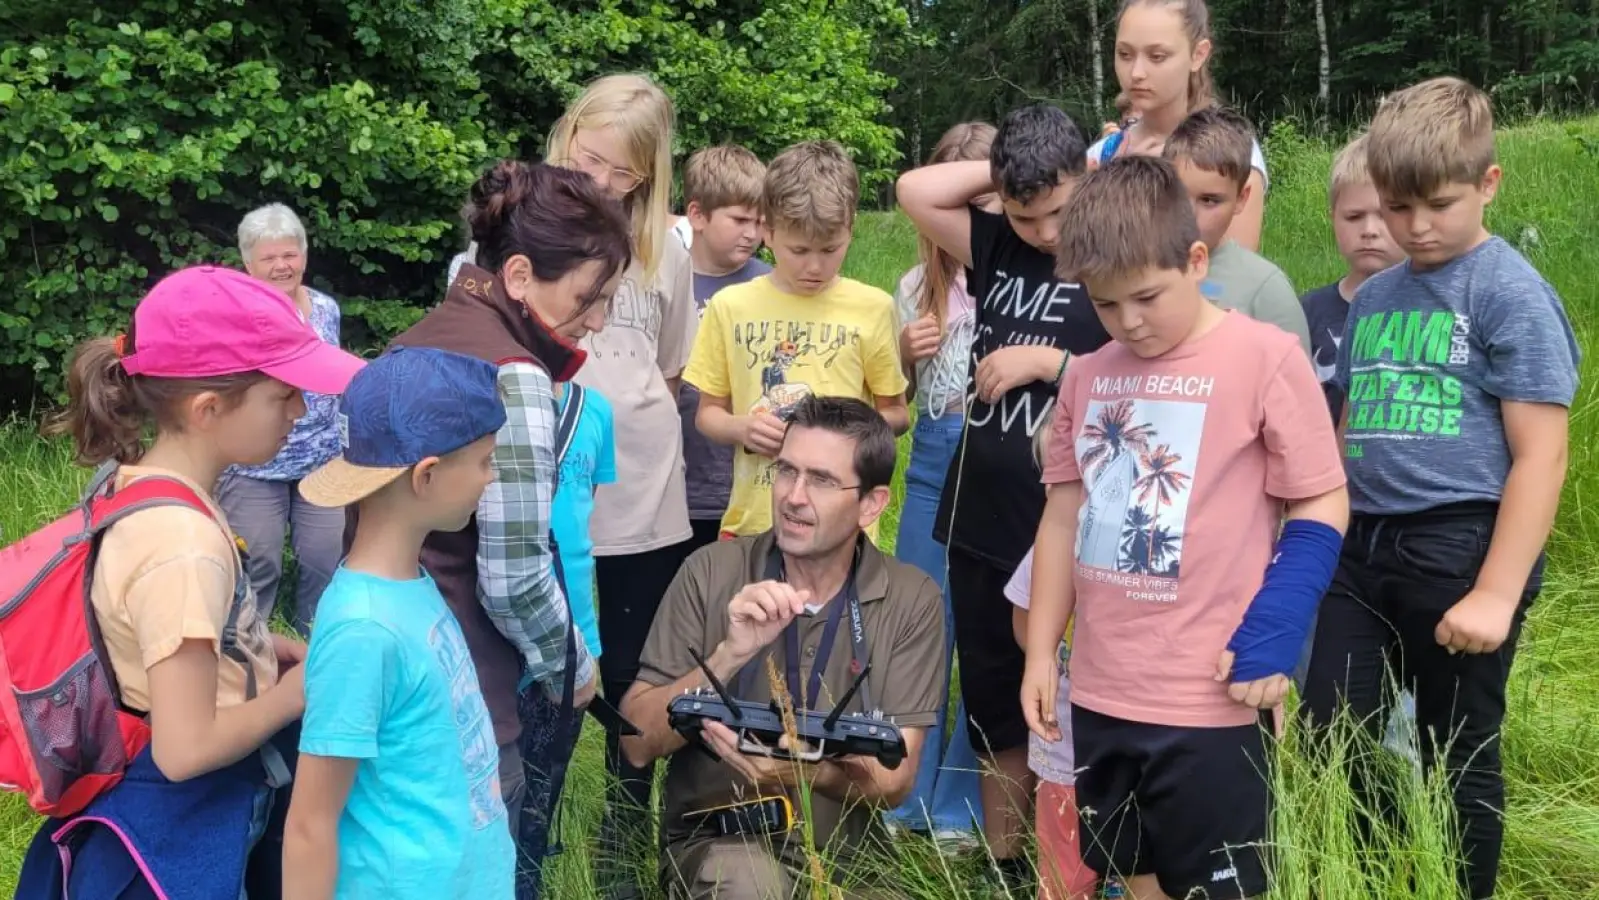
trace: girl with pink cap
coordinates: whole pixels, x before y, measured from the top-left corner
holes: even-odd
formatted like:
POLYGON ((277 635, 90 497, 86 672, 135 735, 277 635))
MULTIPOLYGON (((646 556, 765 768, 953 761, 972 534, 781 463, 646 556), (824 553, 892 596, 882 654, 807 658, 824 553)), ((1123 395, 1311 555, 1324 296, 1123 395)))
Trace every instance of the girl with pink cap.
POLYGON ((115 492, 143 479, 160 478, 191 492, 198 504, 169 502, 134 511, 105 531, 93 564, 89 599, 103 644, 100 655, 113 673, 123 707, 149 715, 151 743, 130 765, 123 780, 75 818, 45 822, 25 860, 18 896, 219 898, 275 896, 282 837, 267 841, 277 787, 287 784, 295 740, 280 733, 297 721, 304 709, 303 643, 271 634, 251 593, 244 553, 211 493, 220 474, 230 466, 264 463, 275 455, 305 408, 301 391, 339 395, 363 362, 319 339, 283 293, 240 272, 198 266, 170 274, 139 302, 126 336, 91 340, 77 349, 69 376, 70 404, 53 429, 72 436, 80 463, 102 466, 91 487, 115 492))

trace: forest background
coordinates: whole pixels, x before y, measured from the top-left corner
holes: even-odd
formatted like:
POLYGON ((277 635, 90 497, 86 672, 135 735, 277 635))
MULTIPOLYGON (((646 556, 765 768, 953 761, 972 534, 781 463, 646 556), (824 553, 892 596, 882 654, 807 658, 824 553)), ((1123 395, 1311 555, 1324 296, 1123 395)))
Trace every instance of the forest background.
MULTIPOLYGON (((79 338, 113 331, 148 284, 175 266, 198 260, 237 261, 233 231, 243 211, 276 199, 298 210, 311 233, 311 281, 341 299, 349 344, 368 348, 412 321, 440 292, 445 260, 464 242, 457 212, 466 189, 486 161, 506 155, 536 158, 561 107, 593 76, 619 70, 649 71, 670 92, 679 110, 678 154, 724 140, 745 144, 765 157, 801 138, 833 137, 850 148, 863 172, 868 206, 886 206, 894 173, 922 159, 947 125, 969 118, 995 119, 1027 99, 1057 102, 1092 129, 1112 110, 1115 0, 435 0, 398 4, 381 0, 136 0, 0 0, 0 412, 26 412, 59 392, 62 356, 79 338)), ((1401 4, 1364 0, 1212 0, 1217 80, 1224 95, 1269 133, 1336 134, 1360 122, 1382 92, 1429 75, 1456 72, 1489 89, 1505 121, 1590 110, 1599 96, 1599 0, 1430 0, 1401 4)))

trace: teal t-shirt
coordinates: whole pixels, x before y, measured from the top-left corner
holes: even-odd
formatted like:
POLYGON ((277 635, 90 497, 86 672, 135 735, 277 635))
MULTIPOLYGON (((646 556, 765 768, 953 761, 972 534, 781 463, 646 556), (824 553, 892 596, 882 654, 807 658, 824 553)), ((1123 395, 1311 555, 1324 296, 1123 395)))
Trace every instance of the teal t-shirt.
MULTIPOLYGON (((571 442, 561 463, 558 483, 553 503, 551 526, 559 551, 571 614, 592 656, 598 658, 601 654, 594 593, 593 543, 588 525, 594 506, 594 492, 597 485, 614 483, 617 479, 612 411, 608 401, 596 390, 584 389, 583 409, 574 427, 571 442)), ((560 403, 563 411, 574 394, 563 385, 560 403)))
POLYGON ((339 873, 335 895, 343 900, 416 900, 510 898, 513 893, 515 856, 498 777, 498 749, 462 632, 431 577, 395 582, 340 567, 322 595, 306 665, 306 708, 300 745, 303 754, 359 760, 356 776, 339 825, 339 873))

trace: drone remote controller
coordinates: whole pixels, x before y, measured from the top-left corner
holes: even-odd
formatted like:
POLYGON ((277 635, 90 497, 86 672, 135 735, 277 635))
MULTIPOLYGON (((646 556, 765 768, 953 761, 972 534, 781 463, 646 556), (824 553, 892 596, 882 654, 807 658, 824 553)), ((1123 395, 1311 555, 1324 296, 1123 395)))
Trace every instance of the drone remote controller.
POLYGON ((738 735, 740 752, 782 760, 812 763, 845 756, 873 756, 889 770, 897 769, 908 752, 900 728, 877 711, 867 714, 844 714, 843 710, 856 693, 871 667, 865 666, 830 714, 796 710, 793 714, 796 735, 810 749, 792 750, 778 745, 786 733, 780 708, 775 700, 765 703, 732 699, 698 654, 689 651, 710 682, 710 689, 700 687, 674 698, 668 706, 669 721, 674 730, 710 753, 699 732, 706 721, 718 721, 738 735))

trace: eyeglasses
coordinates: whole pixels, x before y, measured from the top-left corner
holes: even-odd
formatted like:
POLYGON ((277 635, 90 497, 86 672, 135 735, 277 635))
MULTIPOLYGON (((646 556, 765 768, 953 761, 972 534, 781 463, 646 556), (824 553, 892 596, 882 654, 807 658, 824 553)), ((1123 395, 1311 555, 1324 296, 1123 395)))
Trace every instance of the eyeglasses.
POLYGON ((789 463, 778 461, 773 466, 773 485, 783 491, 791 490, 802 478, 809 490, 827 493, 858 489, 860 484, 847 485, 842 483, 835 477, 826 473, 804 472, 789 463))
POLYGON ((589 174, 602 173, 606 176, 608 184, 625 193, 633 191, 643 183, 645 177, 633 171, 613 164, 598 154, 586 148, 574 138, 571 144, 576 151, 575 160, 582 171, 589 174))

